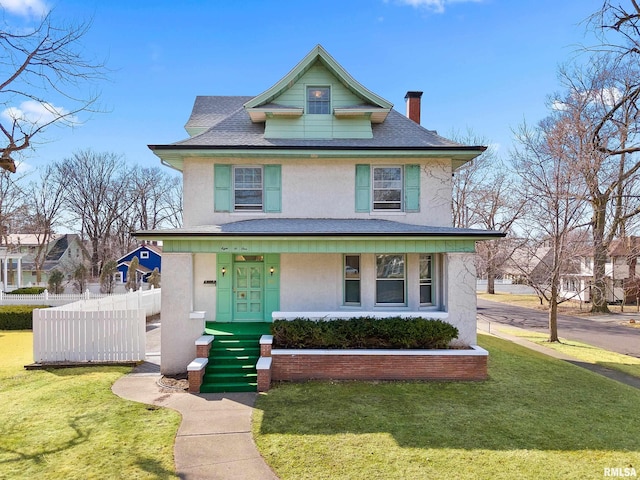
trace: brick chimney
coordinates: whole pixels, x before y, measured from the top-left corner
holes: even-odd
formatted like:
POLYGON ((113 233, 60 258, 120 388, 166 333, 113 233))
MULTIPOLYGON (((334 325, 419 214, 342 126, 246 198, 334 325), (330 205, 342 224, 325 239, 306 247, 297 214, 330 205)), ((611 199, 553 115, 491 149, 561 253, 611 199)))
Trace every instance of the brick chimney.
POLYGON ((418 124, 420 124, 421 104, 421 97, 424 92, 418 91, 408 91, 405 97, 407 109, 406 110, 406 116, 413 121, 418 124))

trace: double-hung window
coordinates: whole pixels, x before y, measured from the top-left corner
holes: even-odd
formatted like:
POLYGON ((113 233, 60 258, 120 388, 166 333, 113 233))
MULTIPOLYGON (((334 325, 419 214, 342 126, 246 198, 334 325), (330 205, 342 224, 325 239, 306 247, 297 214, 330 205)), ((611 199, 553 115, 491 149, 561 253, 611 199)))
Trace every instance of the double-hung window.
POLYGON ((330 114, 331 111, 330 106, 331 101, 330 94, 330 87, 307 87, 307 114, 330 114))
POLYGON ((236 166, 234 169, 234 211, 262 211, 263 207, 263 172, 262 167, 254 167, 236 166))
POLYGON ((405 266, 405 255, 397 255, 399 254, 385 255, 376 255, 376 304, 397 305, 405 305, 405 285, 406 281, 405 266))
POLYGON ((433 287, 434 289, 433 278, 434 267, 433 260, 433 256, 429 254, 421 254, 419 258, 420 280, 420 305, 433 305, 434 301, 434 296, 433 287))
POLYGON ((360 305, 361 301, 360 263, 360 255, 344 255, 344 301, 345 305, 360 305))
POLYGON ((402 167, 373 167, 373 210, 394 211, 402 211, 403 207, 402 203, 403 195, 403 182, 402 167))

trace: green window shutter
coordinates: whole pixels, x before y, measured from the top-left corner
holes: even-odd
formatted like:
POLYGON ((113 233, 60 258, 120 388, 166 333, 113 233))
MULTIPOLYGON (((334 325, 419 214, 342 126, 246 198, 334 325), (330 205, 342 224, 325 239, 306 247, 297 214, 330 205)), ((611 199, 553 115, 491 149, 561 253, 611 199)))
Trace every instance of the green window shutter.
POLYGON ((264 210, 268 213, 276 213, 281 212, 281 165, 264 165, 264 210))
POLYGON ((214 211, 219 212, 230 212, 232 209, 232 169, 231 165, 226 165, 216 164, 214 167, 214 211))
POLYGON ((404 184, 405 194, 405 212, 419 212, 420 188, 420 165, 405 165, 405 180, 404 184))
POLYGON ((355 208, 356 212, 369 212, 371 204, 370 199, 371 178, 370 177, 370 165, 360 164, 356 164, 356 171, 355 194, 355 208))

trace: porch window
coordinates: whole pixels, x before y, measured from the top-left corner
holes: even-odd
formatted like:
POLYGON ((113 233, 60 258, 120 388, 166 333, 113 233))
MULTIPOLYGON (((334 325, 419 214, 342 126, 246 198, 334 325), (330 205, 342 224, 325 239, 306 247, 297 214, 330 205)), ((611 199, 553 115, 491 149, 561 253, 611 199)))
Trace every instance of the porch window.
POLYGON ((421 254, 419 262, 420 272, 420 305, 433 305, 433 259, 432 255, 425 254, 421 254))
POLYGON ((348 305, 360 305, 361 301, 360 265, 360 255, 345 255, 344 260, 344 303, 348 305))
POLYGON ((406 281, 405 272, 405 255, 376 255, 376 303, 387 305, 405 305, 405 285, 406 281))
POLYGON ((263 205, 263 182, 262 167, 246 167, 234 167, 234 207, 235 211, 262 211, 263 205))
POLYGON ((330 114, 330 87, 307 87, 307 114, 330 114))
POLYGON ((403 186, 402 167, 373 167, 373 211, 402 211, 403 186))

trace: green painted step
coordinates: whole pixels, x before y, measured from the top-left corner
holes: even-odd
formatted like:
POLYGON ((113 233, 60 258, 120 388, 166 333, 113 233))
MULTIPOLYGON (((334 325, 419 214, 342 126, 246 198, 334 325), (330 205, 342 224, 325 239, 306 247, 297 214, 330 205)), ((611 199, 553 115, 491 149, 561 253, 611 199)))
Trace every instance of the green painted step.
POLYGON ((236 392, 253 392, 257 391, 257 383, 229 382, 230 383, 207 384, 202 384, 200 391, 202 393, 213 393, 236 392))
POLYGON ((262 335, 270 334, 270 323, 228 323, 206 322, 205 333, 214 335, 209 355, 209 363, 206 367, 202 385, 200 391, 204 393, 257 391, 257 375, 256 364, 260 354, 259 340, 262 335))

